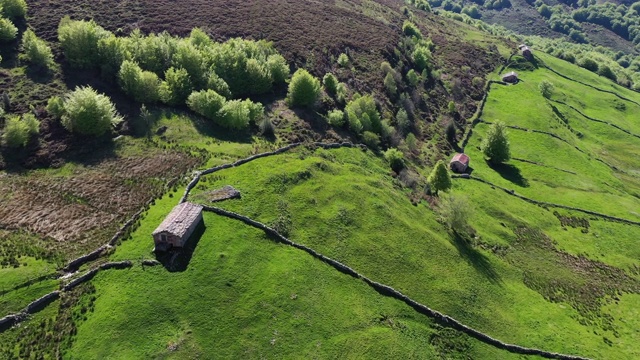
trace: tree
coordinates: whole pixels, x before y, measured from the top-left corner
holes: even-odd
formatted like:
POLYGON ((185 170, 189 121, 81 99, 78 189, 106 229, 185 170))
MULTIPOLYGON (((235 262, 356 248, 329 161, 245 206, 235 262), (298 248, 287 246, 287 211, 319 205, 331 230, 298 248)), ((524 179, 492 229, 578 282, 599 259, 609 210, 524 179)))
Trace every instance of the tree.
POLYGON ((202 88, 206 82, 204 65, 203 64, 203 57, 200 51, 195 46, 188 42, 184 41, 180 41, 175 52, 172 57, 172 64, 174 68, 182 68, 187 72, 192 83, 195 88, 202 88))
POLYGON ((290 83, 287 97, 290 105, 304 107, 310 107, 314 105, 320 94, 320 81, 305 70, 303 69, 298 69, 294 74, 290 83))
POLYGON ((399 130, 404 133, 404 132, 408 131, 411 125, 411 123, 408 114, 405 109, 399 109, 396 115, 396 123, 398 130, 399 130))
POLYGON ((10 42, 16 39, 18 31, 17 27, 8 19, 4 18, 0 18, 0 42, 10 42))
POLYGON ((62 117, 62 125, 68 130, 78 134, 100 136, 117 124, 123 120, 118 114, 115 107, 109 98, 105 95, 99 94, 92 88, 88 86, 86 87, 78 87, 72 92, 66 95, 64 103, 65 113, 62 117))
POLYGON ((615 82, 616 80, 617 82, 617 77, 616 75, 609 66, 605 65, 603 65, 599 67, 598 74, 607 78, 615 82))
POLYGON ((327 73, 323 78, 323 83, 324 87, 328 94, 335 95, 337 90, 338 82, 337 78, 331 73, 327 73))
POLYGON ((392 72, 387 73, 384 79, 384 84, 386 89, 389 94, 389 95, 394 96, 397 94, 397 85, 392 72))
POLYGON ((79 68, 90 68, 98 65, 100 58, 99 59, 98 43, 100 39, 110 37, 112 34, 104 29, 93 21, 78 21, 72 20, 66 15, 60 22, 58 29, 58 37, 65 55, 72 67, 79 68))
POLYGON ((467 232, 470 228, 468 221, 472 214, 472 209, 471 205, 465 197, 449 195, 441 197, 441 198, 438 204, 437 210, 448 227, 456 233, 460 234, 467 232))
POLYGON ((129 48, 130 42, 131 42, 129 38, 116 37, 114 34, 107 37, 101 38, 98 42, 98 50, 101 69, 103 74, 106 77, 110 78, 116 75, 120 69, 122 64, 126 60, 132 60, 133 56, 129 48))
POLYGON ((267 59, 267 66, 271 74, 272 79, 275 84, 279 84, 284 83, 290 74, 290 68, 285 58, 278 54, 272 54, 267 59))
POLYGON ((359 133, 362 131, 371 131, 378 134, 381 134, 381 118, 376 106, 375 100, 372 95, 365 95, 363 96, 356 96, 345 106, 345 111, 351 127, 354 132, 359 133), (358 122, 361 126, 361 130, 358 131, 359 126, 357 126, 358 122), (353 122, 354 126, 351 125, 353 122))
POLYGON ((418 73, 413 69, 410 69, 407 73, 406 78, 408 79, 407 80, 411 86, 415 86, 419 83, 420 79, 420 77, 418 73))
POLYGON ((24 53, 23 58, 34 65, 39 67, 48 68, 54 64, 53 55, 51 49, 46 42, 38 38, 34 32, 30 29, 27 29, 23 35, 22 42, 22 46, 24 53))
POLYGON ((593 72, 597 72, 599 68, 599 66, 597 62, 590 58, 583 58, 578 64, 579 66, 584 68, 593 72))
POLYGON ((160 86, 159 92, 160 94, 160 99, 165 103, 169 105, 176 106, 184 104, 186 100, 193 90, 193 86, 188 73, 184 68, 176 69, 172 67, 165 72, 165 79, 160 86))
POLYGON ((481 145, 482 151, 486 158, 488 158, 490 162, 496 164, 510 160, 510 148, 505 125, 501 122, 497 122, 491 126, 486 136, 481 145))
POLYGON ((552 83, 547 80, 542 80, 539 85, 539 89, 543 97, 548 98, 550 98, 552 94, 554 87, 552 83))
POLYGON ((251 112, 246 102, 239 100, 232 100, 226 102, 220 110, 216 118, 219 125, 230 129, 243 129, 249 126, 251 112))
POLYGON ((404 35, 411 37, 415 37, 418 39, 422 39, 422 36, 423 37, 421 32, 415 24, 408 20, 405 20, 402 27, 404 35))
POLYGON ((368 147, 373 150, 377 150, 379 148, 380 144, 380 136, 377 134, 369 131, 365 131, 363 134, 363 143, 368 147))
POLYGON ((424 46, 417 46, 412 55, 413 61, 419 71, 427 70, 429 68, 431 61, 431 52, 428 47, 424 46))
POLYGON ((2 138, 3 142, 7 147, 16 148, 26 146, 32 136, 39 132, 40 123, 33 114, 28 113, 21 116, 13 116, 8 119, 5 126, 2 138))
POLYGON ((436 165, 430 174, 428 178, 428 182, 431 187, 432 191, 437 195, 439 190, 446 191, 451 188, 452 184, 451 178, 444 161, 440 160, 436 165))
POLYGON ((417 150, 417 140, 416 136, 412 133, 410 133, 406 136, 405 141, 405 142, 410 151, 414 151, 417 150))
POLYGON ((0 13, 5 17, 12 19, 22 18, 26 16, 27 10, 27 5, 25 0, 0 0, 0 13))
POLYGON ((394 148, 389 148, 384 154, 385 159, 389 162, 391 168, 397 173, 405 167, 404 160, 404 156, 402 152, 394 148))

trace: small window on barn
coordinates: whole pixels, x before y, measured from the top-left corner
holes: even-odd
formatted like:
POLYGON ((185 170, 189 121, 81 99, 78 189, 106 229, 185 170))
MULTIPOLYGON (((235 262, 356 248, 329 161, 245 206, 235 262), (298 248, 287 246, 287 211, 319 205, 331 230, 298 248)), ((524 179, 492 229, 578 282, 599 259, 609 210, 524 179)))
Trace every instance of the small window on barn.
POLYGON ((161 241, 163 242, 167 242, 167 238, 166 234, 161 234, 161 241))

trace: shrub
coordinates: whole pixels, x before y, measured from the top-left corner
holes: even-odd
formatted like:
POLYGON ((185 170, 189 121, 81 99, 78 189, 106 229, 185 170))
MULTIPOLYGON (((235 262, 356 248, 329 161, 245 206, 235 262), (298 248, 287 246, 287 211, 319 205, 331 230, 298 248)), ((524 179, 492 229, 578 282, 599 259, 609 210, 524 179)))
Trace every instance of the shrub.
POLYGON ((365 131, 363 134, 363 143, 368 147, 373 150, 377 150, 379 148, 380 144, 380 136, 377 134, 369 131, 365 131))
POLYGON ((160 94, 160 98, 164 103, 175 106, 184 104, 186 100, 193 90, 193 86, 190 79, 189 75, 185 69, 176 69, 172 67, 165 72, 165 79, 160 86, 159 92, 160 94))
POLYGON ((188 107, 193 111, 209 119, 214 119, 217 117, 218 113, 225 103, 225 98, 212 90, 207 90, 205 91, 198 91, 190 94, 187 100, 188 107))
POLYGON ((393 148, 389 148, 384 154, 385 159, 389 162, 391 168, 397 173, 405 167, 404 160, 404 156, 400 150, 393 148))
POLYGON ((469 229, 468 220, 472 214, 472 209, 471 205, 465 197, 449 195, 441 197, 441 198, 438 204, 437 210, 447 226, 456 233, 465 234, 469 229))
POLYGON ((412 55, 413 60, 415 65, 419 71, 427 70, 429 68, 431 60, 431 53, 428 47, 424 46, 417 46, 412 55))
POLYGON ((488 158, 490 162, 496 164, 510 160, 510 148, 505 125, 501 122, 497 122, 491 126, 486 136, 481 145, 482 151, 486 158, 488 158))
POLYGON ((249 126, 251 112, 246 102, 239 100, 232 100, 226 102, 220 110, 216 118, 219 125, 226 128, 233 129, 243 129, 249 126))
POLYGON ((388 72, 385 77, 384 80, 384 84, 387 91, 389 95, 393 96, 397 94, 397 85, 393 75, 393 72, 388 72))
POLYGON ((454 101, 449 101, 447 108, 449 113, 453 115, 454 114, 456 113, 456 106, 454 101))
POLYGON ((542 80, 539 85, 539 89, 543 97, 548 98, 550 98, 552 94, 554 87, 552 83, 547 80, 542 80))
POLYGON ((417 26, 409 20, 405 20, 402 27, 404 35, 412 37, 413 36, 417 38, 418 39, 422 39, 423 37, 421 32, 417 26))
POLYGON ((396 115, 396 123, 397 127, 401 132, 405 132, 408 131, 411 125, 409 117, 405 109, 399 109, 396 115))
POLYGON ((0 0, 0 13, 5 17, 12 19, 22 18, 26 16, 27 10, 27 5, 25 0, 0 0))
POLYGON ((24 59, 32 64, 40 67, 47 68, 54 64, 53 55, 51 49, 46 42, 38 38, 32 30, 28 28, 23 35, 22 42, 22 46, 24 53, 24 59))
POLYGON ((261 103, 255 102, 255 103, 248 99, 243 101, 245 105, 249 110, 249 114, 250 122, 255 123, 256 123, 264 117, 264 107, 261 103))
POLYGON ((448 142, 452 145, 456 144, 457 140, 455 123, 451 120, 450 122, 449 120, 446 126, 445 131, 448 142))
POLYGON ((406 136, 405 141, 405 142, 410 151, 414 151, 417 150, 417 140, 416 136, 412 133, 410 133, 406 136))
POLYGON ((264 135, 268 136, 276 134, 275 133, 275 127, 270 118, 269 117, 264 117, 261 122, 260 120, 259 126, 260 132, 264 135))
POLYGON ((349 120, 350 128, 352 123, 355 125, 352 129, 354 132, 359 133, 363 130, 366 131, 371 131, 380 134, 381 132, 381 119, 376 107, 375 101, 372 95, 356 96, 355 98, 346 105, 345 111, 349 120), (358 122, 362 128, 359 132, 358 130, 359 126, 357 126, 358 122))
POLYGON ((269 69, 273 82, 277 84, 284 83, 290 74, 290 68, 285 58, 278 54, 272 54, 267 59, 267 68, 269 69))
POLYGON ((172 59, 178 48, 178 39, 165 32, 158 34, 151 34, 145 37, 138 28, 132 32, 127 41, 130 42, 129 46, 131 50, 132 60, 134 60, 145 70, 153 72, 159 76, 163 75, 171 66, 172 59))
POLYGON ((465 7, 462 9, 462 13, 463 13, 474 19, 478 19, 482 16, 481 15, 476 5, 473 5, 469 7, 465 7))
POLYGON ((339 103, 343 103, 343 105, 346 101, 347 95, 347 87, 345 83, 338 83, 336 90, 336 99, 339 103))
POLYGON ((191 30, 190 34, 189 39, 191 43, 192 44, 198 48, 208 47, 209 46, 213 44, 213 42, 209 36, 209 35, 205 33, 202 29, 196 27, 191 30))
POLYGON ((598 74, 607 78, 615 82, 617 81, 617 77, 616 75, 609 66, 605 65, 601 65, 598 70, 598 74))
POLYGON ((298 69, 294 74, 290 83, 287 97, 290 105, 294 106, 309 107, 313 106, 317 100, 320 94, 320 81, 303 69, 298 69))
POLYGON ((102 38, 98 41, 98 51, 102 73, 107 77, 111 77, 116 75, 120 69, 122 64, 126 60, 131 60, 133 57, 129 48, 129 39, 117 37, 114 35, 110 35, 110 36, 102 38))
POLYGON ((417 72, 413 69, 410 69, 407 73, 406 78, 408 79, 407 80, 411 86, 415 86, 419 83, 420 79, 420 77, 417 72))
POLYGON ((99 57, 98 44, 99 40, 110 36, 111 34, 93 21, 78 21, 72 20, 66 15, 60 22, 58 29, 58 37, 64 53, 71 66, 77 68, 89 68, 98 65, 100 59, 99 57))
POLYGON ((393 69, 389 63, 390 62, 384 61, 381 63, 381 67, 380 67, 383 74, 386 74, 392 71, 393 71, 393 69))
POLYGON ((329 111, 327 118, 330 125, 336 127, 341 127, 344 125, 345 121, 344 115, 343 111, 336 109, 329 111))
POLYGON ((124 92, 138 102, 145 103, 152 103, 159 100, 159 92, 160 80, 156 74, 148 71, 143 71, 134 61, 127 60, 122 63, 118 76, 119 82, 124 92))
POLYGON ((584 68, 593 72, 597 72, 599 68, 599 66, 597 62, 590 58, 583 58, 583 59, 579 61, 578 65, 584 68))
POLYGON ((445 191, 451 188, 452 184, 451 178, 444 161, 440 160, 431 172, 428 178, 428 182, 430 186, 432 191, 437 195, 438 191, 445 191))
POLYGON ((195 88, 201 88, 206 84, 205 71, 203 63, 203 57, 199 50, 195 46, 188 42, 184 41, 180 41, 172 58, 172 66, 177 69, 182 68, 187 72, 192 83, 195 88))
POLYGON ((64 102, 61 98, 57 96, 52 96, 48 101, 46 109, 48 113, 54 117, 56 119, 61 119, 62 117, 65 113, 65 109, 64 102))
POLYGON ((213 71, 209 71, 208 78, 206 89, 212 90, 228 99, 232 98, 232 94, 228 85, 228 84, 213 71))
POLYGON ((40 123, 33 114, 28 113, 21 116, 23 117, 15 116, 9 117, 5 126, 2 138, 3 142, 7 147, 14 148, 22 147, 26 146, 32 136, 39 132, 40 123))
POLYGON ((118 115, 114 105, 107 96, 97 93, 92 87, 77 87, 77 89, 66 95, 64 103, 65 112, 62 118, 62 125, 68 130, 75 133, 83 135, 93 135, 98 136, 103 134, 109 130, 112 126, 122 121, 122 117, 118 115))
POLYGON ((328 94, 335 95, 337 90, 338 82, 337 78, 331 73, 327 73, 323 78, 323 83, 324 87, 328 94))
POLYGON ((4 18, 0 18, 0 42, 10 42, 16 39, 18 31, 17 27, 8 19, 4 18))
POLYGON ((347 67, 349 64, 350 60, 349 58, 345 53, 341 53, 338 58, 337 61, 338 65, 342 67, 347 67))

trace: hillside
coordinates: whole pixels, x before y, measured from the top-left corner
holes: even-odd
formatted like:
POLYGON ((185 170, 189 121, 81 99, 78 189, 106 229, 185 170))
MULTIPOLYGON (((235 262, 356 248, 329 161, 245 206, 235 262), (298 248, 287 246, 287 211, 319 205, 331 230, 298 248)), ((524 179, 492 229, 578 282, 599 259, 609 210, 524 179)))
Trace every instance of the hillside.
MULTIPOLYGON (((428 11, 420 1, 200 1, 30 1, 25 19, 16 18, 17 38, 0 49, 0 93, 4 91, 0 161, 0 359, 291 358, 626 359, 639 357, 640 253, 634 243, 640 234, 640 124, 640 94, 606 76, 535 49, 531 61, 519 55, 517 46, 524 38, 442 10, 428 11), (102 135, 82 134, 69 124, 73 102, 68 100, 76 86, 90 86, 111 101, 123 120, 110 123, 102 135), (182 250, 154 254, 151 233, 182 200, 202 205, 204 221, 182 250), (125 49, 112 70, 101 46, 96 63, 82 68, 61 35, 65 26, 89 29, 125 49), (455 152, 464 152, 472 158, 466 175, 448 173, 453 187, 436 193, 427 179, 439 160, 448 161, 455 152), (512 159, 497 165, 485 160, 483 140, 498 121, 506 127, 512 159), (121 75, 127 61, 160 88, 154 101, 142 101, 121 75), (49 68, 35 67, 20 43, 30 29, 53 50, 49 68), (309 106, 293 104, 291 92, 300 68, 318 81, 318 95, 309 106), (274 66, 265 71, 269 85, 256 90, 261 79, 236 64, 246 62, 264 70, 281 56, 291 72, 276 81, 274 66), (30 113, 40 126, 21 146, 13 147, 7 139, 15 123, 32 121, 30 113), (164 96, 179 69, 192 81, 186 101, 164 96), (131 44, 156 46, 155 63, 138 54, 131 44), (241 195, 218 202, 225 186, 233 186, 241 195), (501 81, 502 73, 517 71, 520 81, 513 85, 501 81), (343 90, 331 90, 325 80, 330 72, 343 90), (201 85, 194 75, 194 61, 205 72, 201 85), (243 126, 226 121, 245 111, 243 126), (56 117, 55 96, 60 96, 64 114, 56 117), (205 106, 193 100, 194 93, 213 100, 205 106)), ((533 12, 515 2, 507 9, 482 10, 482 19, 497 23, 517 12, 536 22, 533 12)), ((533 30, 546 41, 561 34, 533 30)), ((635 49, 623 55, 635 62, 635 49)))

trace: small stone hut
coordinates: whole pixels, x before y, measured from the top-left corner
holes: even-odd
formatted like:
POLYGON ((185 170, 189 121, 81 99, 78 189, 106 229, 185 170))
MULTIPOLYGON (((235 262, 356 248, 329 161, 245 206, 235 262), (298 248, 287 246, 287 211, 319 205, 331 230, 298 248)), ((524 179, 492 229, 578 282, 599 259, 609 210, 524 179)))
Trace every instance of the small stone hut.
POLYGON ((459 153, 454 156, 450 162, 450 166, 451 170, 457 173, 464 173, 467 169, 469 165, 469 160, 470 160, 469 156, 463 153, 459 153))
POLYGON ((519 46, 522 56, 529 60, 532 58, 532 54, 531 50, 527 45, 523 44, 519 46))
POLYGON ((174 207, 170 213, 152 234, 155 245, 155 251, 165 251, 171 248, 182 248, 185 244, 196 228, 202 221, 202 206, 188 202, 184 202, 174 207))
POLYGON ((502 76, 502 81, 506 82, 507 83, 516 83, 519 81, 517 73, 512 71, 502 76))

